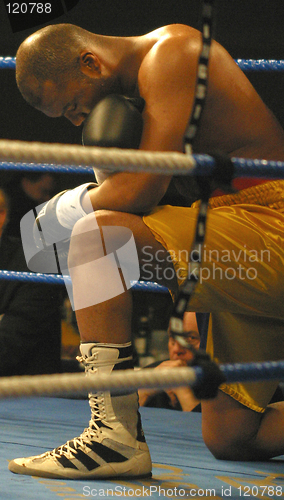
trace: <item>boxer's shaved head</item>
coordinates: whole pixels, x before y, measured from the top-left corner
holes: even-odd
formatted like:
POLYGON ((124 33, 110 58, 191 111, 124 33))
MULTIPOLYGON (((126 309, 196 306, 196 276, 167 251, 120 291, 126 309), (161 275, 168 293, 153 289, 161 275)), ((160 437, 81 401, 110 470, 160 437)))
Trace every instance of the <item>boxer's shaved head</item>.
POLYGON ((59 24, 57 25, 47 26, 28 37, 20 46, 16 55, 16 79, 18 87, 24 98, 33 106, 37 107, 41 103, 42 85, 47 80, 53 81, 57 86, 65 83, 72 78, 77 78, 80 74, 79 54, 89 44, 94 44, 93 35, 89 32, 79 27, 69 24, 59 24))

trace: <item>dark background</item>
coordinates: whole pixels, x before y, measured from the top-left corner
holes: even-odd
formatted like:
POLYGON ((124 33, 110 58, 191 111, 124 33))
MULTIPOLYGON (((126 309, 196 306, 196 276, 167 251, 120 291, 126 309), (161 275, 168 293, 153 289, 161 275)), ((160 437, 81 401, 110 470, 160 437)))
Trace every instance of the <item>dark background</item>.
MULTIPOLYGON (((200 29, 201 0, 79 0, 78 4, 68 13, 52 22, 67 22, 79 25, 86 29, 100 34, 126 36, 143 34, 167 24, 184 23, 200 29)), ((218 0, 217 4, 214 36, 230 53, 234 58, 273 59, 284 59, 284 0, 218 0)), ((0 70, 0 138, 34 141, 66 143, 81 143, 81 129, 74 126, 64 118, 52 119, 45 116, 25 103, 18 91, 15 83, 14 70, 0 70)), ((273 111, 284 127, 283 81, 284 72, 246 73, 265 102, 273 111)), ((0 0, 0 56, 15 56, 19 44, 30 34, 40 27, 13 33, 4 6, 4 1, 0 0)), ((87 176, 69 176, 62 174, 59 183, 63 189, 94 179, 87 176)), ((156 317, 167 317, 164 300, 159 296, 155 300, 147 294, 148 299, 143 307, 147 309, 148 303, 155 304, 156 317)), ((8 179, 11 174, 5 172, 0 179, 8 179)), ((166 308, 171 304, 170 299, 166 301, 166 308)))

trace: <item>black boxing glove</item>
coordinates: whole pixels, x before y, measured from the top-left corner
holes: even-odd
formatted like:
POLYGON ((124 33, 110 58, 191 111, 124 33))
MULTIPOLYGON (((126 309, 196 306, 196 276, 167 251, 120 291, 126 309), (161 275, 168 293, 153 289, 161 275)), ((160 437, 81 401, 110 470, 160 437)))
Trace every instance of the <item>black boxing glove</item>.
POLYGON ((98 186, 94 183, 86 183, 74 189, 61 192, 56 195, 45 204, 36 208, 37 215, 35 219, 33 210, 24 216, 21 221, 21 232, 23 247, 29 269, 34 272, 49 273, 59 273, 67 270, 67 260, 71 235, 73 227, 77 221, 92 211, 91 201, 89 201, 88 213, 83 208, 81 202, 83 196, 88 190, 98 186), (32 244, 30 240, 32 231, 32 244))
MULTIPOLYGON (((107 147, 111 147, 127 149, 138 149, 140 144, 143 130, 143 122, 142 113, 145 102, 142 98, 130 98, 120 95, 112 94, 101 100, 89 114, 84 123, 82 135, 82 144, 88 146, 107 147)), ((94 172, 100 185, 111 172, 111 171, 94 168, 94 172)))

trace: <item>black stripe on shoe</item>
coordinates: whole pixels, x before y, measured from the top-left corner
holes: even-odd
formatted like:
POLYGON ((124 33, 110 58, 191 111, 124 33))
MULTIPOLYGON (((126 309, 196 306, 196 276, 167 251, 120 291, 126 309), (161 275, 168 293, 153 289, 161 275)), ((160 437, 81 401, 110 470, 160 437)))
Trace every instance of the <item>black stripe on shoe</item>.
MULTIPOLYGON (((74 459, 78 460, 86 469, 90 471, 95 469, 101 464, 99 464, 92 458, 87 453, 80 449, 76 449, 71 446, 73 448, 72 452, 74 459)), ((80 466, 75 465, 72 460, 73 459, 68 459, 63 453, 60 457, 56 457, 57 461, 65 468, 70 468, 78 470, 80 470, 80 466)), ((92 448, 86 446, 87 450, 85 451, 91 450, 92 448)))
POLYGON ((142 427, 141 416, 139 411, 137 411, 137 441, 145 443, 146 441, 143 429, 142 427))
POLYGON ((63 455, 59 456, 61 457, 56 457, 56 459, 65 469, 70 468, 78 470, 78 467, 70 460, 65 456, 63 455))
POLYGON ((74 457, 84 465, 88 470, 89 471, 96 469, 101 464, 98 464, 95 460, 82 450, 78 449, 74 455, 74 457))
MULTIPOLYGON (((85 468, 89 471, 96 469, 100 465, 88 454, 88 450, 92 451, 98 455, 104 462, 109 463, 114 462, 114 463, 127 461, 128 458, 113 450, 99 443, 95 443, 91 444, 91 443, 86 444, 86 452, 81 449, 77 449, 72 452, 74 459, 78 460, 85 468)), ((59 457, 57 457, 57 461, 65 468, 71 468, 75 469, 80 470, 80 467, 75 465, 75 464, 63 454, 59 457)))
POLYGON ((106 462, 108 463, 113 462, 123 462, 128 460, 128 458, 116 451, 109 448, 105 446, 100 443, 95 442, 91 444, 89 442, 86 446, 89 448, 99 456, 106 462))

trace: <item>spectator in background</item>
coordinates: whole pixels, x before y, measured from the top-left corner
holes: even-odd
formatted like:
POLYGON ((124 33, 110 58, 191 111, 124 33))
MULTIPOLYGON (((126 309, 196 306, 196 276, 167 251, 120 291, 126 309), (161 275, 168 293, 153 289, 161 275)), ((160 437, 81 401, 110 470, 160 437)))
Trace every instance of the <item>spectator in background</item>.
POLYGON ((48 201, 57 191, 57 186, 56 181, 53 175, 49 173, 33 173, 25 172, 22 174, 14 176, 10 182, 4 187, 9 197, 10 203, 10 214, 6 229, 6 233, 12 236, 20 237, 20 222, 23 216, 32 209, 40 204, 48 201))
MULTIPOLYGON (((155 389, 141 389, 138 391, 139 397, 139 402, 140 406, 164 408, 182 411, 200 411, 200 403, 195 397, 190 387, 181 387, 171 388, 167 390, 155 389)), ((151 367, 156 370, 160 369, 175 368, 185 366, 191 363, 194 355, 192 351, 184 347, 173 337, 169 331, 168 349, 169 353, 169 359, 164 361, 151 364, 147 368, 151 367)), ((184 328, 187 335, 187 342, 192 345, 195 349, 199 349, 200 340, 195 313, 189 312, 184 314, 184 328)))
MULTIPOLYGON (((60 371, 61 325, 60 300, 61 291, 59 285, 50 285, 27 282, 0 280, 0 350, 1 354, 0 361, 0 376, 6 376, 30 374, 56 373, 60 371)), ((9 216, 9 209, 8 198, 4 191, 0 188, 0 270, 28 271, 20 239, 7 235, 5 227, 9 216)))

